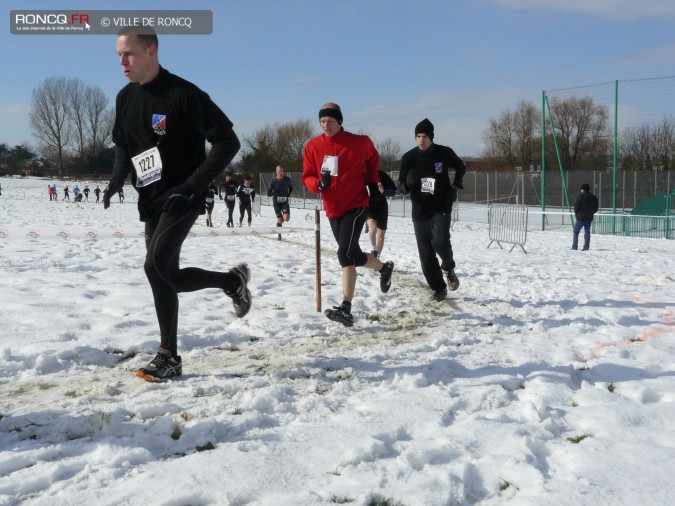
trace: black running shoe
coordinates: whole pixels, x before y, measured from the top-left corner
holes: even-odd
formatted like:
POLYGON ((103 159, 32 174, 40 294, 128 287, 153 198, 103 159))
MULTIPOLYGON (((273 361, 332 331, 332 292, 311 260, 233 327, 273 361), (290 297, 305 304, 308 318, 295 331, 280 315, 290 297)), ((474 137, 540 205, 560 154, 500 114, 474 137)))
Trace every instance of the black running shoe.
POLYGON ((238 288, 232 292, 225 291, 226 295, 231 296, 236 316, 240 318, 244 317, 249 312, 252 302, 252 296, 250 291, 247 287, 247 284, 250 278, 250 271, 245 263, 242 263, 231 269, 230 272, 239 278, 240 283, 238 288))
POLYGON ((437 301, 440 302, 445 300, 447 296, 447 288, 442 288, 442 289, 435 291, 431 298, 432 298, 433 301, 437 301))
POLYGON ((447 281, 448 289, 451 291, 455 291, 459 288, 460 283, 456 275, 455 274, 454 269, 450 269, 447 271, 445 271, 445 273, 447 281))
POLYGON ((330 320, 342 323, 345 327, 353 327, 353 317, 350 313, 346 313, 342 307, 343 306, 335 306, 332 308, 327 309, 323 312, 330 320))
POLYGON ((158 352, 154 359, 146 366, 138 369, 136 376, 149 382, 163 382, 182 375, 182 361, 180 356, 174 358, 158 352))
POLYGON ((387 293, 391 286, 391 279, 393 271, 394 265, 393 261, 388 261, 384 263, 384 267, 380 271, 380 285, 382 293, 387 293))

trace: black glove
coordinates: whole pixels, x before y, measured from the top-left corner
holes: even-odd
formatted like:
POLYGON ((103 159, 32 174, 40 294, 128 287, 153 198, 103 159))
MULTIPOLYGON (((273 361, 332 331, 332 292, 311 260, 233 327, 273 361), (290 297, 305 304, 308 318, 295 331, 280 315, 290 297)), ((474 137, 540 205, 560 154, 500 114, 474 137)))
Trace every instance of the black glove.
POLYGON ((110 200, 113 195, 117 193, 123 188, 125 178, 115 177, 109 181, 108 188, 108 192, 104 193, 103 200, 104 209, 108 209, 110 206, 110 200))
POLYGON ((380 202, 384 197, 383 193, 379 191, 379 187, 377 183, 368 183, 367 187, 369 192, 369 201, 374 204, 380 202))
POLYGON ((464 189, 462 184, 462 180, 456 178, 452 186, 457 189, 464 189))
POLYGON ((321 178, 318 187, 321 192, 330 186, 332 182, 332 177, 330 173, 331 172, 327 170, 322 172, 321 178))
POLYGON ((267 196, 270 197, 274 196, 276 192, 277 191, 273 188, 269 188, 271 189, 268 189, 267 196))
POLYGON ((163 211, 172 216, 183 216, 191 207, 195 197, 195 191, 193 187, 187 183, 183 183, 169 190, 169 196, 164 205, 163 211))
POLYGON ((458 194, 457 189, 453 186, 451 186, 448 193, 448 204, 452 205, 457 199, 458 194))
POLYGON ((411 190, 416 187, 419 183, 419 179, 417 174, 416 171, 412 169, 408 171, 406 178, 406 185, 409 190, 411 190))

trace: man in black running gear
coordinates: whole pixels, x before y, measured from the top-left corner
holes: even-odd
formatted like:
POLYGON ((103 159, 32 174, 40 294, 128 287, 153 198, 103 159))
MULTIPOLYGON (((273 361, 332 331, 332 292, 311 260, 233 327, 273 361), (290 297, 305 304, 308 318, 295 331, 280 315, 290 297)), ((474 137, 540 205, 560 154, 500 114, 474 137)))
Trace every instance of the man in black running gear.
MULTIPOLYGON (((268 197, 273 197, 273 206, 277 220, 277 227, 282 227, 284 222, 290 221, 290 196, 293 190, 292 181, 288 176, 285 176, 285 169, 282 165, 278 165, 275 169, 275 176, 270 182, 267 194, 268 197)), ((277 239, 281 240, 281 234, 279 234, 277 239)))
POLYGON ((247 223, 250 228, 252 221, 252 204, 255 199, 255 190, 252 185, 250 176, 244 176, 244 182, 237 188, 237 196, 239 199, 239 209, 240 213, 239 224, 241 228, 245 214, 247 214, 247 223))
POLYGON ((219 194, 222 200, 223 199, 228 212, 227 227, 234 227, 233 214, 235 207, 238 184, 232 179, 232 174, 227 171, 225 182, 220 185, 219 194))
POLYGON ((182 362, 177 353, 177 332, 179 305, 178 293, 218 287, 232 298, 237 316, 242 318, 250 308, 251 298, 247 285, 249 274, 244 263, 226 272, 215 272, 193 267, 181 268, 179 262, 181 246, 199 215, 204 213, 208 185, 235 156, 241 146, 229 119, 208 96, 195 85, 170 73, 159 65, 157 36, 147 27, 126 27, 117 36, 117 51, 124 74, 131 81, 117 95, 113 139, 115 146, 115 160, 111 179, 103 199, 105 208, 109 208, 111 197, 121 189, 128 174, 139 195, 138 206, 141 221, 145 223, 146 253, 144 269, 152 290, 160 331, 160 345, 157 356, 149 365, 138 370, 137 376, 150 381, 162 381, 182 374, 182 362), (212 146, 207 156, 205 152, 206 139, 212 146))
POLYGON ((463 189, 462 183, 465 172, 465 165, 451 148, 433 143, 434 133, 434 125, 426 118, 415 127, 416 147, 405 153, 402 158, 398 184, 402 192, 411 194, 413 224, 422 270, 428 284, 434 292, 432 299, 437 300, 444 300, 447 294, 447 289, 454 291, 460 286, 454 271, 455 265, 450 238, 451 215, 453 202, 457 199, 457 189, 463 189), (454 169, 454 182, 450 181, 450 169, 454 169), (441 259, 440 265, 437 256, 441 259))

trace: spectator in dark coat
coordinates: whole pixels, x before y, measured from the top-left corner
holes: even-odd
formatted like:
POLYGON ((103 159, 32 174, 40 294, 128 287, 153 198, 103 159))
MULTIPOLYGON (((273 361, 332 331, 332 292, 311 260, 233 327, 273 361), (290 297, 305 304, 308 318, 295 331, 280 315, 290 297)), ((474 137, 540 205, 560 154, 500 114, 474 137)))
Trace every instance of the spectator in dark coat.
POLYGON ((593 220, 593 215, 599 210, 599 205, 597 197, 590 192, 589 184, 583 183, 580 189, 580 193, 577 198, 574 205, 574 209, 576 221, 574 226, 572 250, 578 250, 578 237, 582 228, 584 228, 584 242, 583 251, 589 250, 590 244, 590 235, 591 224, 593 220))

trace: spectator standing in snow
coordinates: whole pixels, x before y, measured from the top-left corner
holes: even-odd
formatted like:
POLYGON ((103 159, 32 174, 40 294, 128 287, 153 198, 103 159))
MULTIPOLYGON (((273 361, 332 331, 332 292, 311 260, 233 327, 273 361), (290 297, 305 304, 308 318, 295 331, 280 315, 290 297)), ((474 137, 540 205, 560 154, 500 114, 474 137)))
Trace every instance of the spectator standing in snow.
POLYGON ((597 197, 590 192, 590 187, 587 183, 581 184, 580 192, 575 201, 574 208, 576 221, 574 225, 573 234, 573 241, 572 250, 578 250, 578 237, 582 227, 584 230, 584 240, 583 251, 588 251, 590 247, 591 227, 594 214, 599 210, 599 203, 597 197))

